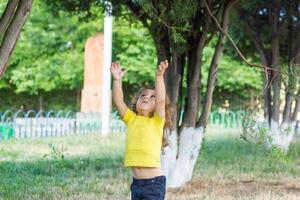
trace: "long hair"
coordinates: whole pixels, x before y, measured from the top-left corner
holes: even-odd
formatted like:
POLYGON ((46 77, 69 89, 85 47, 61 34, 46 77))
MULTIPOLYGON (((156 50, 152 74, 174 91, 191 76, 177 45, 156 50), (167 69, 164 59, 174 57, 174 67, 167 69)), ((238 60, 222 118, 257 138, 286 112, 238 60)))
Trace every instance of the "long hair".
MULTIPOLYGON (((169 95, 166 95, 165 102, 165 121, 163 133, 162 142, 162 149, 167 146, 169 145, 168 133, 167 129, 171 129, 172 127, 172 120, 171 116, 172 112, 171 108, 172 108, 171 102, 168 96, 169 95)), ((136 114, 137 112, 137 111, 136 107, 138 99, 142 92, 149 89, 154 90, 156 89, 153 87, 143 87, 137 92, 135 94, 131 100, 131 108, 136 114)))

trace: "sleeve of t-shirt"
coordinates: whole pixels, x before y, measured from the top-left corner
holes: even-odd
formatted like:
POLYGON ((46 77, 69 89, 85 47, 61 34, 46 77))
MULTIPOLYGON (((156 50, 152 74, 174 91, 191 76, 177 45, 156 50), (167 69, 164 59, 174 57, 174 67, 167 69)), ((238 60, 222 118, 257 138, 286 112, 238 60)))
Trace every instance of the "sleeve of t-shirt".
POLYGON ((164 127, 165 119, 166 118, 163 118, 158 115, 154 112, 153 117, 155 121, 158 125, 159 127, 163 128, 164 127))
POLYGON ((135 117, 136 117, 136 113, 131 110, 132 109, 127 108, 127 109, 124 116, 123 115, 123 119, 122 119, 126 125, 135 117))

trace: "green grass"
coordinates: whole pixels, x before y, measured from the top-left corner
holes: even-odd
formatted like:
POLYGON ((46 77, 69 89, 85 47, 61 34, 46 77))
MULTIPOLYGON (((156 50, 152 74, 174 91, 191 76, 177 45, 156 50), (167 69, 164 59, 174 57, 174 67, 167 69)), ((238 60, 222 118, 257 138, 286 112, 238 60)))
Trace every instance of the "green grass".
POLYGON ((196 174, 200 174, 212 176, 216 176, 216 172, 221 172, 221 175, 228 178, 233 177, 238 177, 239 174, 250 174, 259 177, 276 177, 278 174, 286 176, 300 176, 300 147, 299 143, 292 143, 286 160, 274 157, 271 153, 266 152, 262 147, 248 143, 239 138, 238 133, 226 133, 228 134, 220 133, 214 133, 211 135, 207 135, 203 144, 201 153, 195 168, 196 174))
POLYGON ((60 138, 25 140, 11 141, 5 142, 0 144, 0 157, 2 161, 0 164, 0 196, 4 199, 63 199, 72 199, 90 197, 94 196, 101 199, 106 199, 113 194, 117 200, 129 195, 129 184, 130 170, 123 168, 123 161, 124 143, 119 134, 112 137, 104 138, 94 135, 84 136, 59 137, 60 138), (64 155, 66 159, 52 159, 58 156, 51 152, 52 148, 48 145, 51 144, 57 149, 64 147, 64 151, 59 153, 64 155), (114 188, 118 186, 121 189, 116 192, 114 188))
MULTIPOLYGON (((131 180, 131 170, 123 167, 124 135, 116 134, 103 138, 98 135, 87 135, 41 139, 13 140, 0 143, 0 199, 102 199, 117 200, 130 199, 129 187, 131 180)), ((182 189, 167 191, 168 199, 216 199, 217 192, 213 192, 210 184, 215 185, 221 182, 232 181, 236 183, 243 179, 270 181, 282 179, 298 181, 300 173, 300 143, 293 143, 289 152, 289 160, 285 162, 279 161, 266 154, 259 148, 240 140, 236 133, 226 132, 218 133, 210 129, 205 138, 202 150, 195 168, 192 182, 182 189)), ((298 195, 297 190, 293 195, 298 195)), ((296 190, 299 185, 295 184, 296 190)))

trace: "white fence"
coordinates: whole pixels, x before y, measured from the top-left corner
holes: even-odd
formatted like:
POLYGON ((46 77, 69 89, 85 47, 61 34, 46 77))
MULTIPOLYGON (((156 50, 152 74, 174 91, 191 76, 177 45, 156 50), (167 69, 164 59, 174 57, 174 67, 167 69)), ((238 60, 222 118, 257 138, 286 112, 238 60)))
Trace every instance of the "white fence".
MULTIPOLYGON (((58 111, 58 112, 53 111, 45 112, 40 111, 36 112, 31 110, 27 112, 19 111, 13 113, 9 111, 0 113, 0 140, 12 138, 29 138, 42 137, 57 136, 77 134, 85 134, 94 133, 101 134, 101 113, 78 113, 58 111)), ((126 127, 116 114, 111 114, 110 127, 110 133, 125 132, 126 127)))

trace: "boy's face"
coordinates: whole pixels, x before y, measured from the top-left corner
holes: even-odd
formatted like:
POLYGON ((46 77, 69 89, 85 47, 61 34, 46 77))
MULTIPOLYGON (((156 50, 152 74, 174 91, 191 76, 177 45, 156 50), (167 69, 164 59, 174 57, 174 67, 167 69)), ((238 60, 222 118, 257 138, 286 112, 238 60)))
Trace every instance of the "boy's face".
POLYGON ((151 89, 146 89, 140 94, 136 105, 137 111, 139 114, 142 113, 148 113, 152 114, 154 112, 155 106, 155 90, 151 89))

